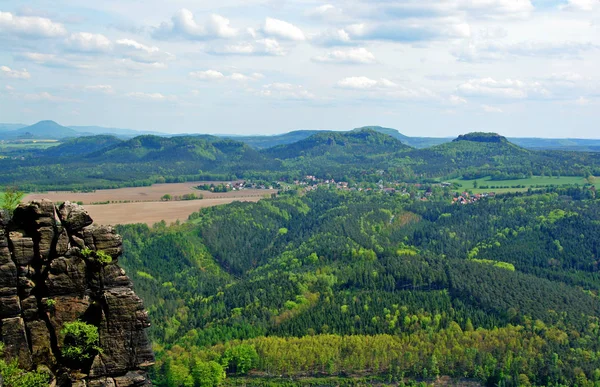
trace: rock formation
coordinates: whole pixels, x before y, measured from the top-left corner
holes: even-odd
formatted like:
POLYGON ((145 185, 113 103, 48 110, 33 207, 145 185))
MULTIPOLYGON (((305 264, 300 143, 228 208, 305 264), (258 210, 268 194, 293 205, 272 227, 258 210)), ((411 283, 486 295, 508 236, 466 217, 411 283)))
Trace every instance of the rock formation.
POLYGON ((54 375, 56 385, 86 387, 114 386, 118 387, 151 385, 143 368, 153 364, 153 353, 145 331, 150 323, 142 302, 132 289, 132 283, 116 262, 122 251, 122 239, 112 228, 93 226, 93 221, 81 206, 67 202, 56 208, 52 202, 44 200, 19 205, 10 220, 0 214, 0 339, 5 345, 5 355, 10 359, 17 359, 21 367, 28 369, 47 369, 54 375), (64 338, 61 332, 65 323, 81 320, 98 328, 100 351, 87 361, 75 364, 62 356, 64 338))

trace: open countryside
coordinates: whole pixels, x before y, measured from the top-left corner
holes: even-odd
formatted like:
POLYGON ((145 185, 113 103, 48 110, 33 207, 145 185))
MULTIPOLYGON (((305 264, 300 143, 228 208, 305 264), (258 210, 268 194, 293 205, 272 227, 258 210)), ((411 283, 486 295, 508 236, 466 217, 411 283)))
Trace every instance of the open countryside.
MULTIPOLYGON (((107 225, 144 223, 150 225, 164 220, 168 224, 178 220, 185 221, 191 213, 203 208, 226 204, 237 201, 243 201, 256 202, 278 191, 271 189, 248 189, 217 193, 195 189, 200 184, 206 184, 207 182, 188 182, 186 183, 158 184, 146 187, 137 187, 114 189, 97 190, 93 192, 78 192, 56 191, 41 193, 29 194, 23 200, 27 202, 35 200, 48 199, 56 203, 67 201, 84 203, 86 207, 96 224, 107 225), (191 194, 195 194, 203 199, 194 200, 175 200, 191 194), (168 201, 161 200, 166 195, 170 195, 174 200, 168 201)), ((217 185, 225 182, 208 182, 217 185)))

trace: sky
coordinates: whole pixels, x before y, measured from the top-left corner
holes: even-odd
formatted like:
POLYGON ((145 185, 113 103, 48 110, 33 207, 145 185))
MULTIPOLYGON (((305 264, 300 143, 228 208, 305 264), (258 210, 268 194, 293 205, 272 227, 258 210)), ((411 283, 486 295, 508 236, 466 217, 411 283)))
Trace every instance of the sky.
POLYGON ((67 125, 93 125, 177 133, 246 134, 271 134, 303 129, 347 130, 366 125, 390 126, 409 136, 447 137, 474 131, 492 131, 511 137, 600 138, 600 0, 219 0, 98 0, 0 0, 0 122, 29 124, 48 119, 67 125))

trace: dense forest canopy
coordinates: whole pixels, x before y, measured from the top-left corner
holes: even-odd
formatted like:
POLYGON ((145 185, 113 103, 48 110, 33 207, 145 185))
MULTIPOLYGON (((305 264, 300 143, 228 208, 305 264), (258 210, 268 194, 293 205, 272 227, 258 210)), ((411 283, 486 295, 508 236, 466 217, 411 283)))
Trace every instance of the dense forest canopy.
POLYGON ((144 135, 125 141, 109 136, 84 137, 70 140, 56 147, 12 157, 0 158, 0 186, 16 185, 25 190, 33 191, 61 189, 92 189, 147 185, 155 183, 212 180, 256 179, 291 182, 309 175, 338 181, 371 182, 383 181, 420 183, 461 177, 469 179, 491 176, 501 179, 507 178, 549 175, 586 177, 600 174, 600 153, 553 151, 535 151, 522 148, 493 133, 473 133, 461 136, 454 141, 422 149, 413 148, 404 144, 399 136, 383 128, 363 128, 347 132, 318 132, 294 142, 259 150, 237 140, 204 135, 198 136, 161 137, 152 135, 144 135))
POLYGON ((349 376, 356 383, 431 380, 439 375, 470 379, 489 385, 591 385, 600 380, 600 304, 597 299, 600 289, 600 207, 593 191, 587 188, 567 188, 492 197, 467 205, 452 204, 449 196, 440 195, 427 201, 399 193, 356 192, 320 189, 302 196, 286 195, 256 203, 239 203, 205 209, 190 216, 190 222, 177 226, 119 226, 126 252, 122 262, 133 279, 155 322, 151 332, 159 360, 152 374, 158 386, 203 385, 204 375, 217 383, 236 384, 238 380, 267 386, 271 377, 291 377, 300 386, 312 376, 333 378, 332 385, 349 376))

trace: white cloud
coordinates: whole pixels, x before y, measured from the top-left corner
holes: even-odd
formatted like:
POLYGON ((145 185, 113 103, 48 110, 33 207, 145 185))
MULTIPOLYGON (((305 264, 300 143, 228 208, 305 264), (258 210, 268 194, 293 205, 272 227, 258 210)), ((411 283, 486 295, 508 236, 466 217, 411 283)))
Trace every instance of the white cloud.
POLYGON ((205 70, 207 71, 202 71, 192 72, 188 75, 193 78, 203 80, 212 81, 217 80, 221 80, 225 78, 224 74, 218 71, 214 70, 205 70))
POLYGON ((538 82, 526 82, 519 80, 507 79, 498 81, 492 78, 483 78, 481 79, 473 79, 458 86, 457 90, 459 94, 469 96, 475 96, 493 98, 516 99, 523 99, 533 97, 549 97, 551 93, 538 82))
POLYGON ((146 63, 163 62, 161 61, 173 60, 175 56, 167 52, 161 51, 157 46, 148 46, 131 39, 120 39, 115 42, 119 52, 135 61, 146 63))
POLYGON ((17 16, 7 12, 0 12, 0 35, 4 34, 11 36, 17 36, 25 38, 51 38, 60 37, 66 35, 67 31, 62 24, 53 22, 52 20, 43 17, 23 16, 17 16))
POLYGON ((449 100, 450 104, 454 105, 458 105, 467 104, 467 100, 463 98, 456 95, 451 95, 449 98, 449 100))
POLYGON ((53 54, 49 54, 29 52, 26 52, 15 55, 15 59, 22 61, 32 62, 36 64, 48 67, 69 68, 86 69, 91 67, 90 65, 78 63, 72 60, 67 59, 64 57, 53 54))
POLYGON ((6 66, 0 66, 0 69, 1 73, 10 78, 19 79, 30 79, 31 77, 30 73, 25 69, 20 70, 22 71, 14 70, 6 66))
POLYGON ((264 75, 259 73, 254 73, 250 75, 246 75, 241 73, 235 72, 237 73, 232 73, 228 78, 228 79, 239 82, 245 82, 256 81, 261 79, 264 78, 264 75))
POLYGON ((459 0, 455 2, 459 10, 464 10, 473 14, 473 16, 482 16, 494 18, 504 18, 508 17, 525 18, 529 17, 535 8, 530 0, 459 0))
POLYGON ((296 85, 288 83, 274 83, 263 86, 263 88, 258 94, 265 97, 280 99, 293 100, 311 100, 316 99, 316 96, 310 92, 300 85, 296 85))
POLYGON ((383 78, 378 80, 371 79, 367 77, 363 76, 357 77, 348 77, 338 81, 337 86, 341 88, 360 90, 372 89, 379 88, 392 88, 398 85, 388 80, 383 78))
POLYGON ((276 39, 259 39, 252 42, 243 42, 235 44, 230 44, 220 47, 216 47, 210 48, 207 52, 214 55, 231 55, 254 56, 282 56, 286 55, 286 52, 276 39))
POLYGON ((440 98, 434 92, 424 87, 419 87, 413 88, 404 86, 385 78, 373 79, 363 76, 359 77, 349 77, 338 81, 336 86, 340 88, 367 92, 369 97, 376 99, 388 99, 415 100, 431 100, 440 98))
POLYGON ((23 95, 23 98, 28 101, 32 101, 37 102, 41 101, 54 102, 80 102, 80 101, 72 99, 56 96, 48 92, 38 92, 40 93, 27 94, 23 95))
POLYGON ((114 90, 112 86, 110 85, 86 85, 88 86, 83 86, 83 90, 85 91, 102 93, 103 94, 113 94, 114 90))
POLYGON ((371 64, 376 62, 375 56, 371 52, 364 48, 355 48, 357 49, 341 50, 335 50, 328 53, 326 55, 314 57, 313 60, 317 62, 330 63, 364 64, 371 64))
POLYGON ((469 24, 461 22, 443 20, 433 23, 429 20, 422 20, 414 19, 409 22, 397 23, 399 22, 373 23, 361 23, 350 25, 344 30, 348 32, 351 39, 365 40, 388 41, 411 43, 426 41, 442 40, 450 38, 467 38, 471 36, 471 29, 469 24))
POLYGON ((564 10, 573 11, 591 11, 598 6, 598 0, 568 0, 568 3, 560 7, 564 10))
POLYGON ((485 105, 481 105, 481 107, 485 112, 490 113, 503 113, 503 110, 497 107, 493 106, 485 105))
POLYGON ((355 44, 350 37, 350 35, 343 29, 329 29, 312 37, 311 42, 315 44, 328 47, 331 46, 347 46, 355 44))
POLYGON ((159 27, 154 30, 153 36, 156 38, 168 38, 177 37, 195 40, 226 39, 235 37, 238 33, 238 30, 230 26, 230 22, 227 18, 213 13, 203 24, 199 24, 195 19, 194 15, 189 9, 180 9, 172 18, 170 22, 163 22, 159 27))
POLYGON ((234 72, 227 76, 221 72, 216 70, 208 70, 204 71, 200 71, 192 72, 189 74, 191 78, 207 81, 216 81, 229 80, 239 82, 244 82, 255 81, 263 78, 265 76, 259 73, 255 73, 248 75, 243 74, 239 72, 234 72))
POLYGON ((72 33, 69 38, 67 38, 65 42, 69 50, 78 52, 93 53, 102 53, 109 52, 112 48, 112 42, 108 38, 101 34, 97 34, 85 32, 72 33))
POLYGON ((575 58, 586 52, 600 48, 599 46, 593 43, 589 42, 550 41, 546 42, 526 41, 514 43, 509 43, 487 42, 481 43, 469 41, 451 50, 451 52, 458 60, 466 62, 495 61, 505 60, 509 57, 540 57, 575 58))
POLYGON ((272 18, 266 18, 261 30, 265 35, 274 37, 286 40, 298 41, 302 41, 306 39, 304 34, 301 29, 290 23, 280 20, 272 18))
POLYGON ((177 98, 174 96, 169 96, 159 93, 132 92, 125 94, 126 97, 139 100, 150 101, 156 101, 160 102, 165 101, 175 101, 177 98))

